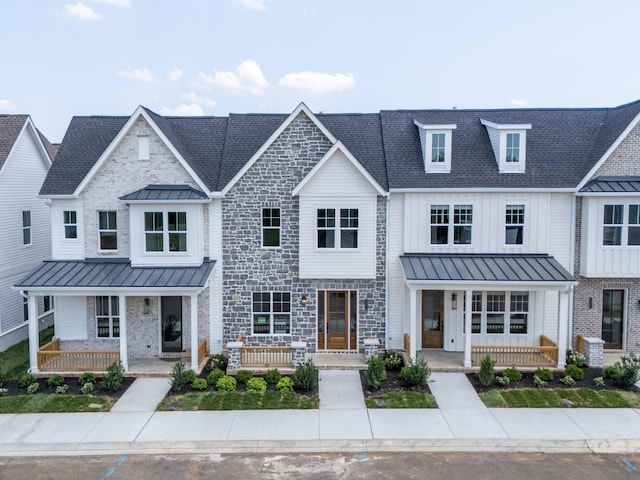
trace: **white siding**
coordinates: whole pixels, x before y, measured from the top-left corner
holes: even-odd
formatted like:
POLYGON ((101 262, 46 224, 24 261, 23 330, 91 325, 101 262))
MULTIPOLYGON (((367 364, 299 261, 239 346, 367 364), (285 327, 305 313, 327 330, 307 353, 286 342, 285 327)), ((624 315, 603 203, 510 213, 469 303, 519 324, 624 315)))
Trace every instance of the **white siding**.
POLYGON ((52 229, 51 233, 52 243, 52 258, 58 260, 85 259, 84 236, 84 223, 83 206, 81 200, 57 200, 53 199, 51 209, 51 221, 52 229), (76 211, 77 225, 77 239, 66 239, 64 233, 64 211, 76 211))
POLYGON ((546 252, 551 255, 562 265, 571 272, 571 248, 572 222, 572 195, 568 193, 552 194, 549 197, 549 209, 546 215, 547 223, 548 240, 546 252))
POLYGON ((390 199, 389 206, 389 223, 388 256, 389 262, 388 269, 389 281, 388 288, 389 316, 387 320, 387 332, 390 349, 403 349, 403 335, 405 331, 405 323, 407 314, 405 310, 406 296, 406 288, 404 282, 404 275, 399 257, 403 253, 403 242, 402 233, 404 229, 404 194, 393 194, 390 199))
POLYGON ((56 296, 55 315, 55 335, 62 340, 87 340, 87 321, 87 306, 86 297, 82 296, 56 296))
POLYGON ((209 283, 210 293, 210 336, 209 340, 211 353, 222 353, 223 346, 222 307, 222 231, 221 200, 215 199, 212 203, 209 210, 209 226, 210 249, 208 254, 210 258, 216 261, 215 269, 209 283))

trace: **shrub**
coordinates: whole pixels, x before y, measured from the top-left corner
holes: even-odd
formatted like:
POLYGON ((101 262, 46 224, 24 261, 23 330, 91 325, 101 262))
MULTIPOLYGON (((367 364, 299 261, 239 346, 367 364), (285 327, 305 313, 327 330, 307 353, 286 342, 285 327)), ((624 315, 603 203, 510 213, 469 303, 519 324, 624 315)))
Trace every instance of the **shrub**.
POLYGON ((224 376, 225 374, 221 369, 217 368, 216 368, 211 371, 207 377, 207 380, 208 384, 214 385, 217 383, 218 379, 224 376))
POLYGON ((299 391, 305 392, 313 389, 317 386, 318 380, 318 371, 312 360, 310 359, 297 366, 291 378, 294 384, 294 388, 299 391))
POLYGON ((65 384, 61 385, 56 386, 55 393, 58 394, 66 394, 68 390, 69 386, 65 384))
POLYGON ((624 389, 631 389, 638 382, 640 373, 640 358, 632 353, 628 354, 623 354, 618 362, 617 361, 614 365, 617 371, 615 381, 617 385, 624 389))
POLYGON ((584 379, 584 373, 582 369, 575 364, 569 364, 565 369, 565 376, 569 376, 570 377, 575 381, 579 381, 584 379))
POLYGON ((96 380, 96 377, 94 373, 90 372, 84 372, 79 376, 78 381, 79 385, 84 385, 89 382, 95 384, 96 380))
POLYGON ((614 382, 617 378, 618 374, 618 369, 614 366, 605 366, 602 371, 602 375, 604 379, 614 380, 614 382))
POLYGON ((0 388, 0 397, 1 397, 7 394, 8 392, 8 388, 0 388))
POLYGON ((0 388, 3 387, 4 383, 4 378, 1 372, 0 373, 0 388))
POLYGON ((210 369, 213 370, 217 368, 223 371, 226 371, 228 364, 228 359, 226 355, 221 353, 212 355, 210 362, 210 369))
POLYGON ((276 390, 282 392, 293 392, 294 388, 294 383, 292 379, 288 377, 282 377, 278 382, 276 385, 276 390))
POLYGON ((85 383, 84 383, 81 388, 81 393, 86 395, 87 394, 91 394, 94 390, 94 383, 89 381, 85 383))
POLYGON ((34 394, 38 391, 39 387, 39 383, 37 381, 34 383, 32 383, 28 385, 27 390, 27 394, 34 394))
POLYGON ((533 377, 533 383, 534 387, 539 388, 545 387, 547 383, 546 381, 541 378, 536 374, 534 374, 533 377))
POLYGON ((403 366, 403 359, 400 353, 393 351, 389 351, 385 353, 384 359, 384 363, 385 369, 390 370, 400 370, 403 366))
POLYGON ((64 384, 64 378, 60 375, 55 375, 51 376, 47 381, 47 385, 50 387, 56 387, 60 386, 64 384))
POLYGON ((191 384, 191 388, 194 390, 206 390, 208 386, 208 381, 204 378, 196 378, 191 384))
POLYGON ((101 384, 103 389, 108 392, 114 392, 119 389, 122 385, 124 369, 122 362, 114 362, 107 367, 107 371, 105 375, 102 380, 101 384))
POLYGON ((253 374, 251 371, 247 370, 239 370, 236 374, 235 376, 237 381, 246 384, 252 377, 253 379, 253 374))
POLYGON ((501 386, 508 386, 511 382, 510 378, 508 376, 502 375, 504 376, 496 376, 495 378, 495 382, 501 386))
POLYGON ((547 368, 538 367, 536 371, 535 370, 534 376, 536 376, 541 380, 545 382, 552 381, 553 379, 553 374, 551 370, 547 368))
POLYGON ((372 355, 367 361, 368 367, 365 373, 365 378, 366 376, 368 386, 374 389, 378 389, 382 381, 386 380, 385 361, 384 359, 376 355, 372 355))
POLYGON ((600 377, 595 377, 593 380, 594 385, 597 387, 603 387, 605 386, 605 382, 602 376, 598 376, 600 377))
POLYGON ((402 368, 400 374, 400 378, 406 382, 410 386, 414 388, 424 386, 426 385, 431 372, 425 359, 419 358, 414 361, 411 359, 410 363, 402 368))
POLYGON ((219 379, 216 383, 216 389, 223 391, 235 391, 237 383, 235 378, 231 376, 225 375, 219 379))
POLYGON ((253 377, 248 380, 246 384, 247 388, 247 391, 254 392, 265 392, 267 388, 267 383, 265 379, 257 377, 253 377))
POLYGON ((566 361, 567 365, 575 365, 580 368, 583 368, 585 365, 585 359, 583 355, 570 349, 567 350, 566 361))
POLYGON ((490 385, 494 382, 495 378, 495 373, 494 368, 495 362, 487 354, 481 361, 480 369, 477 373, 477 377, 479 382, 482 386, 486 387, 490 385))
POLYGON ((189 369, 185 369, 185 374, 187 381, 187 383, 192 383, 198 378, 196 373, 193 370, 189 369))
POLYGON ((276 369, 271 369, 266 372, 265 379, 267 383, 268 384, 272 384, 274 385, 278 383, 281 378, 281 376, 280 372, 276 369))
POLYGON ((576 381, 573 377, 569 375, 566 375, 560 379, 560 382, 568 386, 572 386, 575 385, 576 381))
POLYGON ((513 367, 509 367, 503 371, 503 376, 507 377, 509 378, 511 382, 517 382, 521 380, 522 378, 522 374, 517 368, 513 367))
POLYGON ((31 385, 38 382, 35 376, 31 374, 27 373, 21 376, 19 380, 19 387, 22 388, 27 388, 31 385))
POLYGON ((186 365, 182 362, 176 362, 173 366, 171 377, 171 389, 176 392, 182 391, 185 386, 189 383, 193 383, 193 380, 189 381, 189 378, 187 372, 186 365))

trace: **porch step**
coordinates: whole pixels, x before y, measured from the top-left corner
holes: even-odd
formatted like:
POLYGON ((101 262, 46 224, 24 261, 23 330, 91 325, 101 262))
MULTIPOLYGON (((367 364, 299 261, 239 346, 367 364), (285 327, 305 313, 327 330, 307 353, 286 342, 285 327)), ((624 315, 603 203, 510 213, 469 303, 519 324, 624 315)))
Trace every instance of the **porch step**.
POLYGON ((367 368, 366 358, 364 354, 332 353, 313 353, 306 356, 311 359, 316 367, 321 370, 363 370, 367 368))

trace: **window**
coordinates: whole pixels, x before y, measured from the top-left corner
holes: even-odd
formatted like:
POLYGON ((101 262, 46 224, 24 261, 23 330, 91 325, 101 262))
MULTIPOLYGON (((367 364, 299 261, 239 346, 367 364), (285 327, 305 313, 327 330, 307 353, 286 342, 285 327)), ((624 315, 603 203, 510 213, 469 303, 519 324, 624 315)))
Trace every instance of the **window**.
POLYGON ((187 235, 186 212, 167 212, 168 222, 169 251, 174 252, 186 252, 187 248, 186 239, 187 239, 187 235))
POLYGON ((505 292, 491 292, 490 290, 487 294, 486 308, 487 314, 487 333, 493 334, 497 333, 501 334, 504 333, 505 305, 505 292))
POLYGON ((117 250, 117 232, 116 211, 98 211, 99 233, 99 250, 117 250))
POLYGON ((29 316, 28 299, 23 297, 23 321, 25 321, 25 322, 29 320, 29 316))
POLYGON ((358 209, 340 209, 340 233, 341 241, 340 248, 358 248, 358 209))
POLYGON ((97 331, 97 338, 119 338, 119 298, 116 296, 96 296, 96 309, 97 331))
POLYGON ((335 248, 335 209, 317 209, 317 244, 318 248, 335 248))
POLYGON ((528 292, 512 292, 510 295, 510 334, 526 334, 527 332, 529 301, 529 296, 528 292))
POLYGON ((288 292, 254 292, 252 300, 253 318, 253 334, 290 334, 291 324, 291 294, 288 292))
POLYGON ((634 204, 629 205, 628 228, 627 241, 628 245, 640 245, 640 205, 634 204))
POLYGON ((432 133, 431 138, 431 163, 445 163, 445 133, 432 133))
POLYGON ((144 216, 145 220, 145 252, 187 252, 187 216, 186 212, 145 212, 144 216), (165 225, 167 226, 165 231, 165 225))
POLYGON ((482 306, 482 292, 477 292, 473 291, 472 294, 472 333, 481 333, 482 306))
POLYGON ((455 124, 424 124, 417 120, 414 120, 414 124, 418 127, 425 171, 427 173, 447 173, 451 171, 452 159, 452 141, 453 131, 458 126, 455 124))
POLYGON ((52 311, 54 307, 54 303, 53 296, 44 296, 43 299, 44 314, 45 313, 52 311))
MULTIPOLYGON (((359 209, 342 208, 338 210, 340 215, 339 224, 339 248, 344 249, 353 249, 358 247, 359 209)), ((317 209, 317 248, 336 248, 336 209, 317 209)))
POLYGON ((430 243, 433 245, 447 245, 452 237, 454 245, 471 245, 472 237, 473 209, 472 205, 453 205, 453 209, 452 235, 450 232, 450 217, 449 213, 451 209, 449 205, 431 205, 430 221, 431 225, 430 229, 430 243))
POLYGON ((138 144, 138 160, 150 160, 150 149, 149 136, 137 136, 138 144))
POLYGON ((507 163, 515 163, 519 162, 520 156, 520 133, 507 133, 506 136, 506 159, 505 159, 507 163))
POLYGON ((526 334, 528 330, 529 300, 529 292, 475 291, 472 294, 472 333, 483 333, 483 321, 486 325, 484 330, 486 334, 526 334), (507 318, 509 322, 507 332, 504 325, 507 318))
POLYGON ((622 235, 623 215, 624 205, 605 205, 604 210, 603 244, 604 245, 622 245, 622 235))
POLYGON ((262 208, 262 247, 280 247, 280 208, 262 208))
POLYGON ((525 205, 507 205, 505 212, 505 244, 510 245, 523 245, 523 235, 525 215, 525 205))
POLYGON ((431 205, 431 244, 447 244, 448 242, 449 205, 431 205))
POLYGON ((23 245, 31 245, 31 211, 22 211, 22 225, 23 241, 23 245))
POLYGON ((454 205, 454 244, 471 244, 472 217, 472 205, 454 205))
POLYGON ((66 239, 77 239, 77 211, 63 211, 64 235, 66 239))
POLYGON ((624 313, 625 291, 620 289, 610 290, 603 290, 602 325, 602 338, 605 343, 604 348, 610 348, 621 349, 623 340, 623 327, 625 312, 624 313))

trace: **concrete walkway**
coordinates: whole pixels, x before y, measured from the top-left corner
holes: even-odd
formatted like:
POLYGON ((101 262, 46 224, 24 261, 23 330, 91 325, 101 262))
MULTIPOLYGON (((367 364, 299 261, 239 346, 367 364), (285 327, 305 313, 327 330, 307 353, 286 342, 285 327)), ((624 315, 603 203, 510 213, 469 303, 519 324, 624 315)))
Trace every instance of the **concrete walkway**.
POLYGON ((119 399, 110 411, 115 412, 154 412, 159 404, 169 391, 171 385, 168 378, 138 378, 133 383, 119 399))

